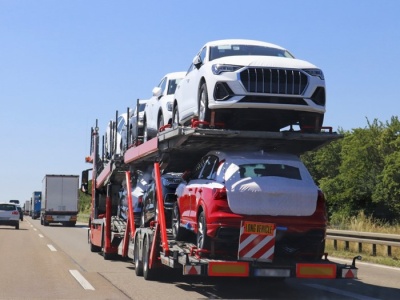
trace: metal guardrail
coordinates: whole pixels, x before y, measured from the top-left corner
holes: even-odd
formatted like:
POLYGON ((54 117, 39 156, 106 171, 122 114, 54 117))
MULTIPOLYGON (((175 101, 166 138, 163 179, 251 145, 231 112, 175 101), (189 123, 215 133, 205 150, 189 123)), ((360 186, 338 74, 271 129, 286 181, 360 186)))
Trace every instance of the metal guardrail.
POLYGON ((382 245, 387 246, 387 254, 390 258, 392 255, 392 247, 400 247, 400 235, 392 234, 387 234, 367 232, 363 232, 342 230, 327 229, 327 239, 333 240, 335 250, 337 250, 337 241, 345 241, 345 250, 349 250, 350 242, 358 243, 358 251, 362 252, 363 243, 372 245, 372 255, 376 257, 376 245, 382 245))

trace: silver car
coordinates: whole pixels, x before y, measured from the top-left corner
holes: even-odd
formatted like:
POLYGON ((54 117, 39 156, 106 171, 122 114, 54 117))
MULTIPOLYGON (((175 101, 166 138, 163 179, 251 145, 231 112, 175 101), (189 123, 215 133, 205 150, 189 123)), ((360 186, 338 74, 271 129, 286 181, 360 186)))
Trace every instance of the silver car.
POLYGON ((12 203, 0 203, 0 225, 4 225, 13 226, 16 228, 14 229, 19 229, 20 212, 18 211, 17 206, 16 204, 12 203))

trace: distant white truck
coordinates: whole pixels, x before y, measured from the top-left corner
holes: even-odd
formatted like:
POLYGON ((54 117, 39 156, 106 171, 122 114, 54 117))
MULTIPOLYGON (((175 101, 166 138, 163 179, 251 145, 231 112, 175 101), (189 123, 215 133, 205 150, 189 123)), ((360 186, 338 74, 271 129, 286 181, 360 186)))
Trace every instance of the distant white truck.
POLYGON ((29 216, 30 215, 31 207, 31 202, 30 200, 26 200, 24 206, 24 214, 29 216))
POLYGON ((77 220, 78 208, 79 175, 47 175, 43 178, 42 187, 41 216, 41 225, 47 226, 51 223, 61 223, 66 226, 75 226, 77 220))

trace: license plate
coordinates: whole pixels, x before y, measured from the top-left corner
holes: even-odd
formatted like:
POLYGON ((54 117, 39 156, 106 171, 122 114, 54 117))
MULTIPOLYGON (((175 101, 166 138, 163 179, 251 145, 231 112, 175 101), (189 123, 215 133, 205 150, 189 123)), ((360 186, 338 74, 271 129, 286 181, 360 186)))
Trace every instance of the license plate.
POLYGON ((275 228, 275 224, 270 223, 250 222, 245 221, 244 224, 244 233, 249 234, 255 234, 271 236, 274 235, 275 228))
POLYGON ((67 221, 69 220, 69 216, 55 216, 53 219, 56 221, 67 221))

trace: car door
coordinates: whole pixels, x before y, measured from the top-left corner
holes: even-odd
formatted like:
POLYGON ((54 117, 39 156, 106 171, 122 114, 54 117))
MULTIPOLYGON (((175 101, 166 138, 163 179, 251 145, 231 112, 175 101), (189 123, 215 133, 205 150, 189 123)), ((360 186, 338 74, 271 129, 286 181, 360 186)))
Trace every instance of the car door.
POLYGON ((209 199, 212 194, 213 185, 214 181, 214 176, 217 165, 218 158, 214 155, 210 155, 204 157, 198 165, 192 180, 190 182, 187 187, 188 193, 191 195, 188 198, 189 203, 190 211, 188 215, 190 220, 193 224, 197 224, 197 212, 200 205, 206 205, 206 203, 209 199))
POLYGON ((204 166, 205 160, 206 162, 206 157, 203 157, 200 161, 191 172, 186 184, 187 185, 180 185, 177 190, 179 210, 180 210, 181 219, 184 224, 187 223, 195 224, 196 220, 192 213, 196 209, 191 207, 196 205, 196 193, 201 181, 199 178, 201 172, 204 166))
POLYGON ((160 82, 157 87, 161 89, 161 94, 157 96, 153 94, 153 95, 149 101, 148 101, 146 109, 146 116, 147 126, 152 132, 157 130, 158 115, 158 111, 160 106, 160 100, 163 96, 166 88, 167 82, 167 77, 164 77, 160 82))
MULTIPOLYGON (((178 99, 178 106, 180 113, 180 118, 184 119, 197 113, 198 109, 198 92, 201 73, 202 64, 198 65, 197 67, 192 63, 185 77, 178 86, 178 88, 182 89, 181 93, 182 99, 178 99)), ((204 62, 206 51, 206 46, 198 53, 193 62, 198 58, 201 62, 204 62)))

